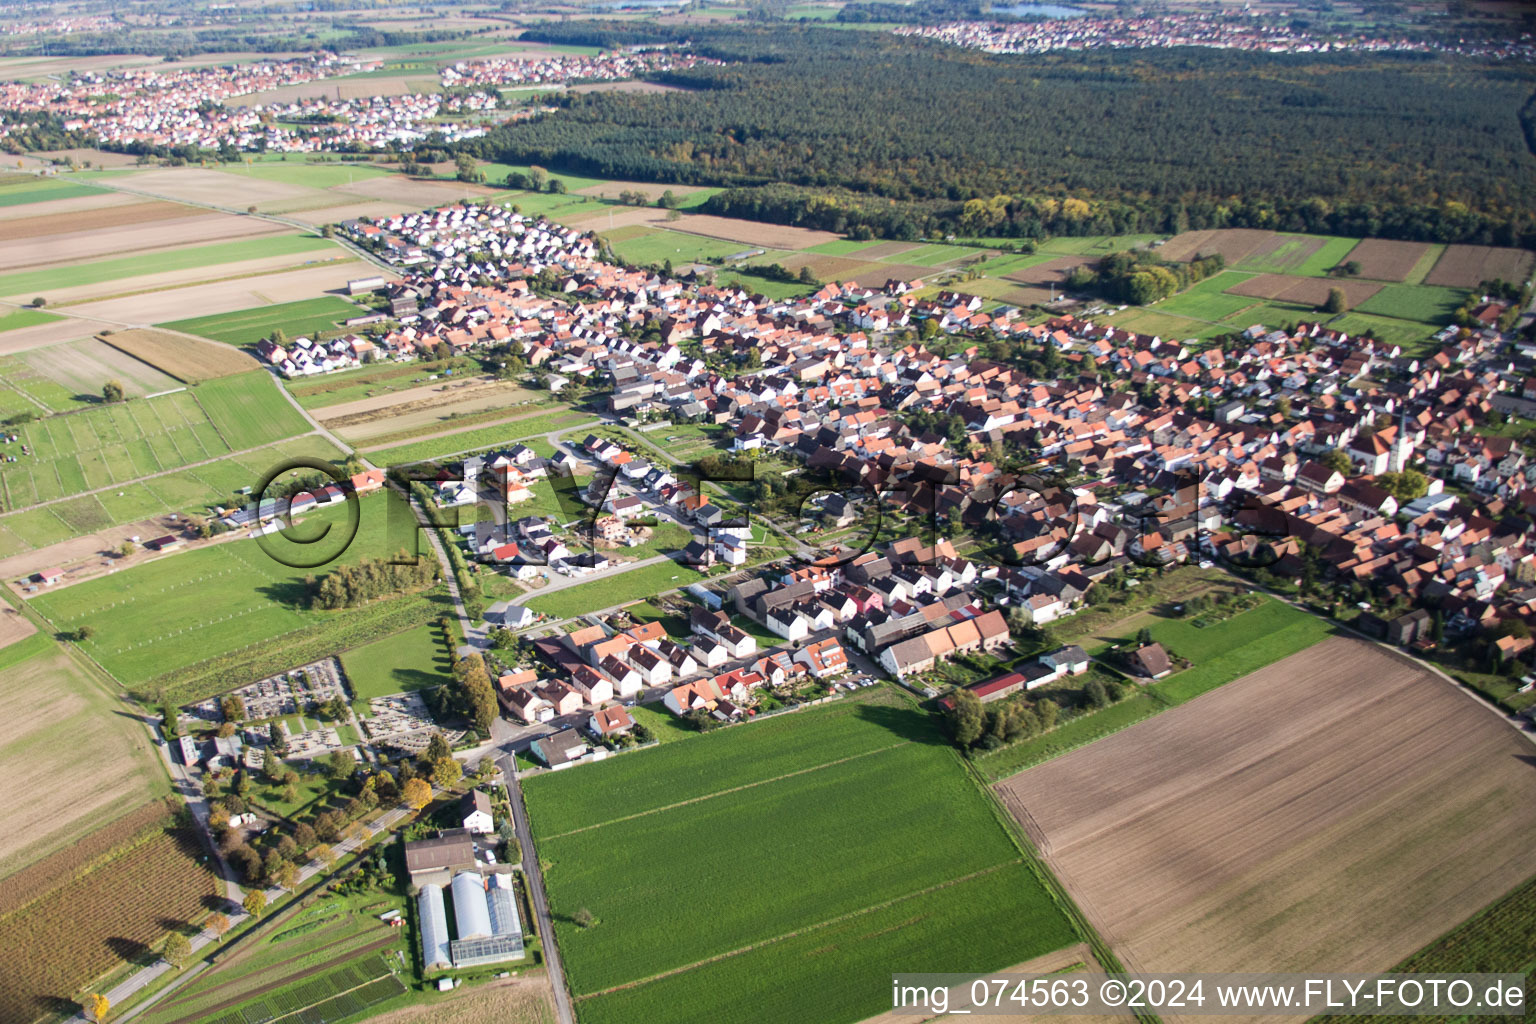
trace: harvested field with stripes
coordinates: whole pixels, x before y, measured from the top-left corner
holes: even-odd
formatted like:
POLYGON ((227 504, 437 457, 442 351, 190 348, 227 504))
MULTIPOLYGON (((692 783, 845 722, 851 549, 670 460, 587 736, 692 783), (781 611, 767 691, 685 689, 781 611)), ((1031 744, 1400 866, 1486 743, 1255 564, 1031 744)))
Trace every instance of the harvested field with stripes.
POLYGON ((1090 920, 1131 971, 1385 971, 1536 872, 1536 780, 1529 743, 1500 718, 1424 667, 1374 644, 1342 637, 1324 641, 1188 703, 1015 776, 996 788, 1090 920))

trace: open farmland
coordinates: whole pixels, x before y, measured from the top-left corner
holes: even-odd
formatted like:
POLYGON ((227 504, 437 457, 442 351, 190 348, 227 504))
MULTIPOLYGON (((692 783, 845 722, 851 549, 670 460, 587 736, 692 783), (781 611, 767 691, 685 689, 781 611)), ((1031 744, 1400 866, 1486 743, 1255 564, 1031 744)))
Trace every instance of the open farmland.
POLYGON ((233 450, 253 447, 306 432, 311 428, 300 412, 292 406, 270 374, 261 369, 204 382, 193 393, 215 427, 233 450))
MULTIPOLYGON (((5 678, 0 700, 0 756, 18 787, 30 793, 49 793, 54 806, 48 815, 37 815, 35 803, 25 800, 7 802, 0 812, 0 875, 8 875, 78 839, 83 832, 100 827, 169 792, 165 771, 145 729, 118 696, 45 635, 32 632, 30 637, 0 649, 0 672, 5 678), (80 743, 89 736, 90 770, 80 771, 80 743)), ((5 605, 0 630, 10 630, 11 620, 29 629, 32 624, 5 605)))
POLYGON ((156 805, 160 812, 148 823, 139 818, 126 819, 139 827, 131 836, 111 826, 85 838, 80 845, 95 856, 81 863, 75 873, 62 876, 47 870, 52 861, 37 865, 39 883, 7 906, 0 920, 0 942, 6 950, 25 951, 26 969, 0 971, 0 1024, 24 1024, 59 1011, 61 1004, 74 1008, 71 998, 78 988, 103 972, 141 958, 163 939, 169 928, 202 918, 215 891, 215 878, 198 860, 205 854, 194 831, 177 825, 168 806, 156 805))
POLYGON ((236 346, 250 346, 267 337, 276 329, 282 329, 289 338, 335 330, 339 322, 364 314, 360 307, 334 295, 316 298, 270 305, 159 324, 165 328, 197 335, 236 346))
MULTIPOLYGON (((329 259, 290 269, 207 282, 188 284, 85 301, 72 305, 71 313, 110 322, 166 326, 166 321, 179 320, 189 311, 199 311, 205 319, 261 306, 313 300, 317 294, 344 289, 347 281, 371 272, 369 264, 353 259, 329 259)), ((360 309, 349 316, 363 315, 360 309)))
POLYGON ((136 255, 59 267, 51 267, 0 275, 0 295, 24 296, 110 282, 119 290, 133 287, 132 278, 147 273, 158 275, 169 271, 196 270, 202 280, 219 276, 219 264, 233 264, 265 257, 282 257, 287 264, 302 262, 298 257, 312 257, 318 253, 337 254, 336 246, 326 239, 300 235, 276 235, 260 238, 155 252, 152 256, 136 255))
POLYGON ((231 450, 191 393, 184 391, 141 400, 97 406, 65 415, 36 420, 15 429, 34 453, 6 467, 0 475, 5 509, 13 509, 114 484, 125 483, 146 475, 221 456, 231 450))
POLYGON ((896 958, 913 970, 994 970, 1064 946, 1077 937, 930 719, 892 690, 882 687, 828 707, 725 730, 573 771, 528 778, 524 790, 547 870, 546 880, 568 976, 583 1021, 856 1021, 885 1009, 889 997, 881 974, 896 958), (752 864, 751 886, 700 887, 691 872, 653 870, 668 862, 752 864), (588 907, 600 923, 586 930, 567 925, 575 908, 588 907), (790 833, 780 827, 787 815, 798 823, 790 833), (868 963, 871 971, 848 970, 849 963, 868 963))
POLYGON ((15 239, 0 238, 0 271, 6 271, 9 278, 22 273, 41 273, 39 251, 46 253, 46 263, 60 273, 60 285, 66 284, 79 263, 101 264, 121 260, 130 254, 156 252, 188 246, 203 246, 289 233, 291 229, 279 224, 226 214, 195 210, 195 215, 173 219, 57 232, 46 236, 15 239))
POLYGON ((1525 250, 1483 246, 1449 245, 1424 280, 1426 284, 1468 289, 1475 288, 1484 281, 1498 279, 1515 283, 1523 282, 1530 273, 1536 256, 1525 250))
MULTIPOLYGON (((89 622, 96 632, 83 646, 109 672, 133 688, 157 679, 177 694, 225 689, 231 677, 259 678, 269 673, 248 666, 276 661, 273 672, 425 622, 435 609, 429 596, 393 598, 342 611, 323 612, 309 609, 303 581, 307 575, 323 575, 327 568, 292 568, 274 559, 255 541, 239 539, 199 547, 35 596, 30 603, 58 629, 72 629, 89 622)), ((392 527, 388 503, 399 500, 383 493, 360 500, 358 535, 331 565, 386 557, 412 541, 398 514, 392 527)), ((333 558, 345 537, 345 508, 314 511, 295 525, 296 532, 309 538, 326 523, 334 524, 332 534, 309 546, 275 537, 268 543, 288 560, 333 558)))
MULTIPOLYGON (((1050 731, 989 752, 974 755, 977 768, 990 779, 1000 779, 1077 748, 1181 704, 1322 641, 1333 631, 1327 621, 1275 599, 1265 599, 1261 604, 1216 623, 1199 627, 1189 620, 1169 617, 1161 609, 1138 613, 1120 621, 1085 629, 1074 622, 1057 633, 1061 640, 1080 644, 1091 656, 1102 657, 1115 643, 1130 647, 1141 627, 1149 628, 1153 639, 1174 655, 1190 661, 1189 667, 1141 688, 1130 697, 1110 707, 1070 717, 1050 731)), ((1037 692, 1044 697, 1055 696, 1049 686, 1037 692)))
POLYGON ((29 181, 20 181, 0 186, 0 207, 17 206, 40 202, 96 195, 100 193, 99 189, 81 182, 68 182, 55 179, 34 178, 29 181))
POLYGON ((1536 851, 1527 840, 1536 824, 1536 782, 1526 741, 1478 704, 1406 658, 1364 641, 1336 638, 1263 669, 1197 701, 1022 774, 998 787, 1089 919, 1133 971, 1374 971, 1388 968, 1536 871, 1536 851))
POLYGON ((1184 232, 1168 240, 1159 250, 1159 254, 1164 260, 1185 261, 1218 253, 1223 256, 1227 265, 1234 267, 1271 246, 1275 233, 1267 230, 1239 228, 1225 228, 1184 232))
POLYGON ((177 531, 179 525, 166 519, 169 513, 205 513, 210 505, 230 503, 239 489, 254 485, 273 467, 293 457, 312 457, 336 462, 342 454, 322 436, 307 434, 236 455, 230 455, 196 466, 183 467, 103 490, 0 516, 0 579, 18 579, 49 566, 65 567, 71 579, 121 566, 116 555, 109 566, 102 566, 102 557, 117 551, 124 540, 136 535, 156 536, 177 531))
POLYGON ((99 337, 103 343, 157 369, 168 376, 191 383, 257 369, 261 366, 253 357, 225 346, 204 343, 181 334, 146 328, 103 332, 99 337))
POLYGON ((1332 279, 1300 277, 1280 274, 1260 274, 1231 286, 1228 290, 1231 294, 1276 300, 1308 306, 1322 306, 1327 300, 1331 289, 1338 288, 1344 292, 1346 305, 1351 308, 1363 303, 1384 287, 1380 283, 1355 279, 1332 279))
POLYGON ((1407 281, 1418 265, 1432 250, 1438 252, 1440 248, 1427 243, 1378 239, 1363 239, 1340 263, 1355 262, 1360 266, 1358 276, 1368 279, 1384 281, 1401 282, 1407 281))
POLYGON ((98 404, 102 386, 107 380, 115 380, 122 384, 127 397, 142 397, 177 388, 181 382, 152 366, 94 338, 88 338, 28 351, 20 358, 33 370, 56 382, 67 391, 73 393, 75 404, 98 404))

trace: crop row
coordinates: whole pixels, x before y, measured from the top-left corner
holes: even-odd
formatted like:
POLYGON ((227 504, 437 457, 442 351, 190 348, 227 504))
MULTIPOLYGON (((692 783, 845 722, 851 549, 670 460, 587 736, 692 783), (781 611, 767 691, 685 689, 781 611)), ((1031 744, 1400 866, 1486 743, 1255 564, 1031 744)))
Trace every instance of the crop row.
POLYGON ((582 1024, 792 1024, 813 1019, 828 1024, 860 1021, 890 1008, 890 972, 983 972, 1003 969, 1068 945, 1077 937, 1027 865, 1014 864, 956 884, 907 898, 842 921, 646 984, 578 1002, 582 1024))
POLYGON ((936 736, 928 716, 910 706, 889 707, 849 700, 824 708, 710 733, 652 751, 643 759, 617 758, 574 772, 553 773, 531 778, 523 785, 536 832, 543 837, 647 811, 824 764, 909 739, 923 742, 936 736))
POLYGON ((24 1024, 68 999, 82 984, 122 963, 142 957, 165 935, 167 921, 190 921, 200 916, 203 900, 214 892, 214 877, 197 861, 201 853, 197 837, 189 830, 167 830, 135 848, 133 856, 114 858, 65 884, 25 910, 0 920, 0 949, 24 952, 27 971, 0 971, 0 1024, 24 1024))
POLYGON ((594 928, 557 927, 573 991, 589 993, 684 965, 1010 860, 1018 851, 997 824, 983 796, 944 747, 904 743, 816 771, 543 843, 551 905, 563 919, 585 906, 601 921, 594 928), (700 888, 690 872, 658 869, 658 865, 707 861, 746 870, 751 884, 700 888))
POLYGON ((393 974, 379 975, 386 969, 379 957, 359 957, 336 969, 275 992, 270 992, 211 1019, 209 1024, 260 1024, 280 1018, 290 1018, 312 1024, 320 1024, 347 1016, 403 989, 393 974), (371 998, 367 993, 385 991, 392 987, 393 991, 371 998))

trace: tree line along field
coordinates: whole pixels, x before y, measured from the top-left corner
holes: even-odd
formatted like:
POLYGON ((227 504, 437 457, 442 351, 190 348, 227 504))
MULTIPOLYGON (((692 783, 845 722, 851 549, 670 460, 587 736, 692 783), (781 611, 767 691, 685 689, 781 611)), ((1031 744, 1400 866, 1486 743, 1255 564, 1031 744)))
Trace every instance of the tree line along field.
POLYGON ((531 776, 524 785, 568 977, 582 1021, 856 1021, 888 1007, 888 974, 898 960, 908 970, 990 970, 1069 945, 1078 935, 927 714, 884 686, 861 698, 675 742, 571 772, 531 776), (588 929, 570 923, 581 907, 596 918, 588 929))
MULTIPOLYGON (((81 645, 108 672, 137 692, 163 685, 187 702, 191 690, 216 692, 229 656, 247 651, 251 658, 280 660, 285 653, 329 643, 327 654, 428 620, 434 604, 422 595, 379 600, 361 608, 322 612, 308 608, 305 579, 339 565, 388 557, 412 539, 400 530, 401 519, 390 525, 389 505, 401 499, 383 492, 360 500, 358 533, 350 545, 336 554, 345 533, 346 508, 316 510, 295 523, 295 530, 309 535, 330 523, 333 531, 314 551, 274 538, 270 541, 286 559, 333 557, 333 561, 315 568, 292 568, 272 558, 255 540, 237 539, 200 547, 32 597, 30 604, 59 630, 74 630, 88 623, 95 633, 81 645)), ((312 660, 294 653, 293 665, 312 660)))
POLYGON ((307 432, 308 424, 286 401, 264 370, 212 381, 192 389, 119 403, 102 403, 71 413, 41 418, 12 429, 32 451, 0 469, 0 496, 6 509, 15 509, 137 479, 307 432))
POLYGON ((75 992, 98 975, 146 956, 171 929, 202 919, 215 892, 216 879, 200 861, 205 856, 196 829, 182 823, 168 804, 152 804, 145 814, 132 815, 86 836, 72 852, 69 871, 55 871, 52 857, 14 878, 27 884, 7 887, 0 903, 0 943, 23 961, 26 968, 0 971, 0 1024, 28 1024, 36 1019, 76 1011, 75 992))

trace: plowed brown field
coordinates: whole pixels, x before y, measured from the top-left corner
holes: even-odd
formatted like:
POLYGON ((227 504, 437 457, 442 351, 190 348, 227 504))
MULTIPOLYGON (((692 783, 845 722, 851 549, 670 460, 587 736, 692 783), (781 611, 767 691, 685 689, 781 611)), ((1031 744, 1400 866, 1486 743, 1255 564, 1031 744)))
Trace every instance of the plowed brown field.
POLYGON ((1500 279, 1511 282, 1522 282, 1532 267, 1533 257, 1531 253, 1519 249, 1461 245, 1449 245, 1424 280, 1426 284, 1466 288, 1474 288, 1486 280, 1500 279))
POLYGON ((997 789, 1086 914, 1133 971, 1383 971, 1536 872, 1536 749, 1499 718, 1417 664, 1365 641, 1336 637, 1191 702, 1007 780, 997 789))
POLYGON ((1259 274, 1226 289, 1231 294, 1279 300, 1309 305, 1320 306, 1326 302, 1331 289, 1338 288, 1345 292, 1347 307, 1352 308, 1369 298, 1383 287, 1379 282, 1350 279, 1310 278, 1276 274, 1259 274))
POLYGON ((1359 276, 1368 279, 1402 282, 1429 249, 1428 243, 1379 239, 1364 239, 1346 256, 1344 262, 1354 261, 1360 264, 1359 276))

